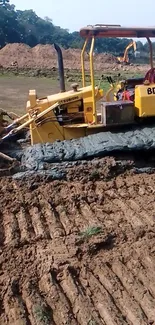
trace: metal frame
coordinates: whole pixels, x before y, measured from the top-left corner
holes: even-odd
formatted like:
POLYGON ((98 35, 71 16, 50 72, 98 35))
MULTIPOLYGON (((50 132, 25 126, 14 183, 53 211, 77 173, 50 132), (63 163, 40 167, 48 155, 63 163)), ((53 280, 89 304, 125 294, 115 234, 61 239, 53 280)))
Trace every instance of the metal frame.
POLYGON ((119 25, 110 25, 99 24, 92 26, 90 25, 81 29, 80 32, 80 36, 86 39, 87 38, 91 38, 92 36, 99 37, 106 37, 104 38, 111 37, 118 37, 125 38, 123 37, 130 38, 145 38, 149 37, 150 38, 154 38, 155 36, 155 27, 123 27, 119 25))
POLYGON ((93 112, 93 124, 97 124, 96 102, 95 99, 95 86, 94 69, 94 65, 93 54, 94 50, 95 38, 100 37, 104 38, 111 37, 120 37, 124 38, 125 37, 142 38, 146 38, 149 44, 150 52, 150 65, 152 70, 153 68, 153 50, 152 43, 150 39, 150 37, 155 37, 155 27, 151 28, 139 28, 141 27, 134 28, 126 27, 122 27, 119 25, 110 25, 98 24, 94 26, 88 26, 80 30, 80 35, 85 39, 81 54, 82 77, 82 84, 84 88, 86 85, 85 64, 84 56, 86 48, 88 44, 88 41, 91 40, 90 51, 89 50, 90 68, 90 73, 92 89, 93 112))
POLYGON ((86 47, 88 43, 88 39, 86 39, 84 43, 83 48, 81 54, 81 60, 82 74, 82 82, 84 88, 86 86, 85 77, 85 65, 84 56, 86 47))
MULTIPOLYGON (((96 104, 95 99, 95 86, 94 69, 94 63, 93 56, 95 40, 95 37, 92 37, 90 49, 89 55, 90 61, 90 73, 92 89, 93 108, 93 123, 96 124, 97 122, 96 104)), ((81 54, 81 58, 82 74, 82 84, 84 88, 86 85, 85 67, 85 63, 84 56, 86 47, 88 43, 88 38, 87 38, 84 43, 81 54)))
POLYGON ((150 52, 150 64, 152 70, 153 68, 153 48, 152 43, 149 37, 146 38, 149 44, 150 52))

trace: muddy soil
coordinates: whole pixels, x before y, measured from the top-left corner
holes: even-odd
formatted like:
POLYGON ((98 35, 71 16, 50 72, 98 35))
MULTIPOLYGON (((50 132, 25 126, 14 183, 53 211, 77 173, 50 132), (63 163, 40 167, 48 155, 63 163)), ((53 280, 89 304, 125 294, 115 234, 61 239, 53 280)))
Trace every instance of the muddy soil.
POLYGON ((0 231, 0 324, 17 325, 46 325, 50 324, 59 325, 63 324, 95 325, 99 324, 110 325, 120 324, 137 325, 155 324, 155 201, 155 175, 142 174, 138 175, 129 170, 120 175, 101 179, 95 176, 90 179, 86 177, 90 173, 89 166, 82 165, 81 170, 76 165, 70 169, 70 174, 75 175, 70 181, 48 181, 37 177, 24 182, 15 180, 10 177, 0 177, 0 220, 1 224, 0 231))

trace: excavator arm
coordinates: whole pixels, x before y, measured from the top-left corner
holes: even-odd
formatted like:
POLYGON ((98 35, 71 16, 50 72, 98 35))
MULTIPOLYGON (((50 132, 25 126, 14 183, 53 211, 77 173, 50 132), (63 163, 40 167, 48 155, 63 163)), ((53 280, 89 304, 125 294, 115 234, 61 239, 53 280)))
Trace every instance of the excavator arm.
POLYGON ((134 41, 130 43, 126 48, 124 54, 123 60, 124 62, 128 62, 128 52, 131 47, 135 48, 134 49, 135 52, 136 50, 136 41, 135 43, 134 41))
POLYGON ((118 61, 122 63, 128 63, 129 62, 128 53, 129 49, 132 47, 133 47, 135 52, 136 50, 136 43, 137 42, 133 41, 132 42, 128 44, 126 48, 125 47, 124 56, 122 57, 117 57, 118 61))

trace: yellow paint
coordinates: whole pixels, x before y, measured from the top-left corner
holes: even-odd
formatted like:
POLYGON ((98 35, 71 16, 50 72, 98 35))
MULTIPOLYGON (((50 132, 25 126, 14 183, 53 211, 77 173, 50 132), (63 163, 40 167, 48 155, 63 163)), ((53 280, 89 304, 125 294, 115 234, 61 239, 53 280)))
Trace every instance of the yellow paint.
POLYGON ((90 51, 90 74, 91 78, 92 94, 93 110, 93 123, 95 123, 96 125, 97 121, 96 105, 95 98, 95 87, 94 72, 94 68, 93 55, 94 47, 95 39, 93 36, 92 39, 90 51))
POLYGON ((88 98, 84 100, 84 109, 85 123, 93 123, 93 108, 92 101, 90 97, 88 97, 88 98))
POLYGON ((155 116, 155 84, 150 84, 152 85, 140 85, 135 87, 135 105, 136 113, 138 117, 144 117, 155 116), (151 92, 152 90, 152 94, 148 94, 148 92, 151 92))
POLYGON ((84 56, 86 47, 88 43, 88 39, 86 39, 84 43, 83 48, 81 52, 81 60, 82 74, 82 84, 84 88, 86 86, 85 77, 85 65, 84 56))
MULTIPOLYGON (((29 100, 27 104, 27 109, 30 114, 30 118, 27 122, 27 124, 30 124, 31 144, 46 142, 53 142, 56 140, 60 140, 76 138, 86 135, 86 129, 93 120, 93 110, 92 89, 91 85, 83 88, 79 88, 77 92, 72 90, 67 92, 55 94, 47 97, 46 98, 36 99, 36 103, 35 107, 31 108, 31 104, 35 102, 34 96, 34 92, 30 91, 29 96, 29 100), (83 116, 83 122, 80 127, 75 123, 73 128, 69 127, 73 124, 65 125, 61 125, 58 120, 52 105, 55 105, 57 102, 65 112, 66 112, 67 116, 75 114, 75 116, 83 116), (41 118, 36 118, 42 114, 41 118), (31 118, 31 124, 29 123, 31 118)), ((100 100, 103 96, 103 91, 95 86, 95 101, 100 100)))

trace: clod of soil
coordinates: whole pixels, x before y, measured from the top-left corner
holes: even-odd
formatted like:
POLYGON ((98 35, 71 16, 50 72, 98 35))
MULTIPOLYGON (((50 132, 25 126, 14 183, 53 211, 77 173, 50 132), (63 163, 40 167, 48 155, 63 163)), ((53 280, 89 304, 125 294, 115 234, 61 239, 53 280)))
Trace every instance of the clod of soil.
POLYGON ((0 178, 0 221, 1 225, 0 230, 0 324, 42 325, 47 324, 63 325, 68 324, 86 325, 90 324, 121 325, 146 325, 155 323, 155 206, 154 202, 155 188, 155 175, 137 175, 125 173, 105 181, 99 178, 83 181, 85 177, 85 167, 83 166, 80 177, 69 181, 55 181, 47 183, 43 180, 31 178, 25 182, 12 180, 12 178, 4 177, 0 178))

